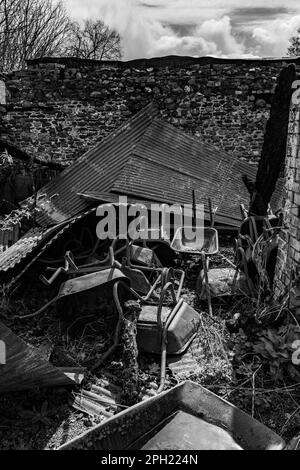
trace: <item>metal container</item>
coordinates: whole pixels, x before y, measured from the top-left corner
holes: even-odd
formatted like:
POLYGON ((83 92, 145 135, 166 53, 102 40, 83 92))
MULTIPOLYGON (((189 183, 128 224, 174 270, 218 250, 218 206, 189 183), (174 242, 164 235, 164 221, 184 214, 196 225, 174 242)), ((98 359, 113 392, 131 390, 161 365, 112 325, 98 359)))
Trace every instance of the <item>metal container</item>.
MULTIPOLYGON (((181 299, 173 309, 166 307, 162 307, 162 323, 167 322, 166 326, 167 330, 167 354, 180 354, 185 351, 193 339, 200 325, 200 316, 194 309, 181 299)), ((162 347, 161 336, 161 332, 157 326, 157 306, 147 305, 142 307, 142 311, 139 317, 137 332, 137 341, 139 349, 145 352, 157 354, 161 354, 162 347)))
POLYGON ((281 437, 261 423, 230 403, 194 382, 187 381, 155 397, 146 400, 110 418, 102 424, 98 425, 60 447, 59 450, 129 450, 133 449, 162 450, 205 450, 230 449, 255 450, 283 450, 286 444, 281 437))
POLYGON ((201 253, 205 253, 207 255, 212 255, 216 254, 219 250, 218 233, 216 229, 209 227, 203 228, 203 237, 200 241, 196 240, 191 240, 185 236, 185 229, 191 230, 192 227, 182 227, 177 229, 171 244, 171 248, 175 251, 179 253, 188 254, 192 254, 196 255, 201 253))

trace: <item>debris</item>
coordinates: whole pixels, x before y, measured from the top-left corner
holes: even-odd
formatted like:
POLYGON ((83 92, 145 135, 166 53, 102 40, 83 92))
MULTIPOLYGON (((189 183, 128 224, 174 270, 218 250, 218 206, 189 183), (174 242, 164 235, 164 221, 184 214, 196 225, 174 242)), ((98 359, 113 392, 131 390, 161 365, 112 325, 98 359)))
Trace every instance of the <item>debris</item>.
POLYGON ((121 355, 123 366, 122 380, 123 384, 121 403, 130 406, 138 402, 140 389, 138 357, 138 348, 136 339, 137 333, 137 323, 141 310, 142 310, 138 302, 134 301, 127 301, 124 306, 124 322, 121 339, 122 339, 122 355, 121 355))
POLYGON ((187 381, 157 396, 133 406, 108 421, 95 427, 60 447, 59 450, 91 449, 104 450, 147 449, 158 450, 180 449, 193 450, 208 449, 240 448, 250 450, 282 450, 285 446, 285 442, 271 430, 228 402, 220 398, 208 390, 192 382, 187 381), (158 437, 164 435, 163 440, 158 437))
POLYGON ((62 373, 68 377, 78 385, 82 385, 81 384, 85 377, 84 373, 85 371, 85 369, 80 367, 58 367, 59 371, 60 369, 62 373))
POLYGON ((71 279, 61 284, 58 294, 39 310, 27 316, 19 317, 21 319, 31 318, 35 316, 39 315, 49 308, 55 302, 58 313, 72 317, 72 311, 78 309, 78 302, 86 303, 87 301, 86 297, 87 291, 90 298, 89 304, 94 303, 90 300, 92 295, 95 306, 97 302, 96 299, 100 286, 116 282, 120 279, 122 279, 129 282, 125 275, 119 270, 115 268, 111 268, 81 276, 74 279, 71 279))
POLYGON ((71 385, 79 383, 83 376, 83 369, 77 369, 72 371, 58 368, 45 360, 38 350, 26 344, 23 340, 13 333, 10 329, 0 322, 0 338, 5 346, 5 364, 0 365, 1 370, 0 387, 0 393, 4 393, 19 390, 24 390, 36 387, 71 385))
MULTIPOLYGON (((88 208, 94 202, 81 198, 78 194, 95 193, 125 194, 138 199, 152 202, 190 204, 190 188, 194 189, 199 202, 206 201, 209 196, 222 200, 215 222, 237 227, 240 220, 238 204, 247 202, 248 196, 246 189, 240 179, 240 174, 247 174, 250 178, 255 179, 255 169, 252 165, 240 162, 224 151, 190 136, 159 119, 159 111, 151 103, 120 127, 119 131, 111 134, 40 190, 37 199, 37 222, 44 227, 70 219, 88 208), (99 181, 97 167, 101 173, 101 184, 99 188, 99 181), (226 195, 223 190, 226 183, 226 195), (72 191, 75 186, 78 191, 72 191)), ((209 208, 205 207, 206 215, 209 219, 209 208)))

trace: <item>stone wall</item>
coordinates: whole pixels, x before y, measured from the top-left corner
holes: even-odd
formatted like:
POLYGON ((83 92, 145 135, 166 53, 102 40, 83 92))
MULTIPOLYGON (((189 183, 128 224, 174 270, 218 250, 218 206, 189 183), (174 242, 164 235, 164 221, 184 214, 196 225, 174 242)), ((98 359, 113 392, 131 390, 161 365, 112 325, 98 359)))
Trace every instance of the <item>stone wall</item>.
POLYGON ((290 294, 290 307, 295 307, 300 309, 300 213, 300 88, 294 92, 291 101, 286 158, 285 179, 285 200, 283 222, 283 229, 280 235, 280 241, 277 262, 275 285, 275 296, 280 299, 284 294, 290 294))
MULTIPOLYGON (((7 99, 5 114, 1 105, 0 133, 31 154, 48 159, 69 161, 76 159, 149 102, 154 101, 160 109, 162 118, 179 128, 246 160, 256 162, 259 157, 262 145, 265 125, 269 115, 270 105, 276 79, 280 70, 292 60, 231 60, 208 58, 195 59, 191 58, 168 57, 163 58, 125 62, 99 62, 69 59, 46 59, 30 61, 27 69, 10 73, 5 76, 7 99)), ((300 63, 297 58, 297 68, 300 63)))

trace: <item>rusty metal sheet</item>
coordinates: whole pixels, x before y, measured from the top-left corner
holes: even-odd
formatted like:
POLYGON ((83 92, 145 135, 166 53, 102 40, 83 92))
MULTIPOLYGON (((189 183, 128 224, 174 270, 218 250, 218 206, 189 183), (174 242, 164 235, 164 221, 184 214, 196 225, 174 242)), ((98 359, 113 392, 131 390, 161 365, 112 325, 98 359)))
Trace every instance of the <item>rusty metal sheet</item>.
POLYGON ((94 191, 108 192, 136 145, 159 111, 152 105, 149 105, 140 112, 86 153, 73 164, 39 191, 37 204, 40 210, 37 219, 40 224, 44 226, 62 221, 72 217, 92 205, 76 194, 79 192, 94 191))
POLYGON ((152 105, 148 105, 116 131, 94 147, 47 185, 39 191, 37 204, 40 210, 37 219, 44 226, 62 221, 75 215, 89 206, 97 203, 97 199, 82 197, 87 193, 91 195, 96 192, 104 194, 111 192, 127 194, 147 201, 175 202, 190 203, 190 192, 192 188, 198 191, 198 203, 211 197, 216 205, 221 206, 219 217, 224 213, 225 219, 232 219, 232 205, 236 208, 231 225, 236 225, 236 217, 239 211, 239 203, 248 204, 248 195, 241 178, 241 174, 246 174, 255 180, 256 167, 246 163, 239 162, 237 158, 209 144, 204 144, 196 137, 189 136, 182 131, 159 119, 159 111, 152 105), (135 165, 127 163, 133 156, 135 165), (123 180, 129 177, 127 186, 123 180), (156 170, 150 172, 149 165, 156 170), (138 186, 139 192, 132 192, 138 186), (133 181, 135 186, 131 188, 133 181), (119 186, 115 183, 117 179, 119 186))
MULTIPOLYGON (((249 196, 240 176, 240 172, 232 168, 230 176, 227 177, 226 184, 220 192, 222 182, 218 179, 207 175, 204 166, 203 169, 204 177, 193 175, 189 175, 174 168, 167 167, 159 162, 153 162, 132 156, 113 186, 112 191, 120 194, 124 194, 142 199, 147 197, 150 200, 162 203, 171 204, 177 203, 182 204, 192 204, 192 191, 194 190, 197 204, 203 203, 207 220, 209 216, 208 198, 211 198, 214 206, 218 204, 218 210, 216 216, 216 223, 225 224, 238 227, 241 222, 241 214, 239 204, 246 204, 248 207, 249 196)), ((247 167, 247 169, 252 171, 252 178, 256 177, 251 168, 247 167)), ((245 168, 241 169, 245 172, 245 168)))
POLYGON ((19 224, 16 223, 11 226, 7 228, 3 227, 0 228, 0 253, 2 253, 8 249, 8 248, 19 240, 19 228, 20 230, 19 224))
POLYGON ((77 221, 92 213, 96 209, 92 208, 65 223, 57 225, 48 229, 44 228, 36 228, 32 231, 30 231, 16 243, 6 250, 4 253, 0 254, 0 281, 6 284, 6 288, 10 288, 32 265, 49 247, 77 221), (15 267, 21 265, 20 270, 15 270, 15 267), (24 267, 22 262, 26 263, 24 267))
POLYGON ((27 233, 0 255, 0 271, 6 271, 13 267, 19 263, 31 253, 41 242, 46 240, 50 236, 58 230, 58 227, 53 227, 48 229, 37 227, 29 230, 27 233))
POLYGON ((5 393, 13 391, 29 389, 36 387, 55 386, 74 385, 75 381, 67 374, 44 359, 37 349, 28 345, 19 337, 10 330, 7 326, 0 322, 0 339, 4 348, 5 364, 0 364, 0 393, 5 393))
MULTIPOLYGON (((83 193, 78 192, 78 195, 83 199, 91 203, 96 203, 99 205, 104 203, 117 204, 119 203, 119 194, 110 192, 106 193, 95 191, 87 191, 83 193)), ((152 201, 147 200, 138 198, 137 197, 133 198, 127 195, 127 204, 143 204, 146 208, 150 208, 151 204, 155 202, 154 200, 152 201)))

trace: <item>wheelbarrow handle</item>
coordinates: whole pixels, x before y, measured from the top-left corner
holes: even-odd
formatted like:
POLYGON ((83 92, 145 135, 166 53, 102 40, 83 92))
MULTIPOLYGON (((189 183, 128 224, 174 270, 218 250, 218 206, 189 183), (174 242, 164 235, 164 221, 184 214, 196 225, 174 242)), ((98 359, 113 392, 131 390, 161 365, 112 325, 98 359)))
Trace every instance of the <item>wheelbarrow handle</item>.
POLYGON ((48 279, 43 275, 41 274, 39 277, 39 278, 46 286, 50 286, 62 272, 65 272, 64 268, 60 267, 61 268, 56 269, 53 275, 48 279))
MULTIPOLYGON (((45 285, 49 286, 55 281, 58 276, 62 273, 68 274, 71 269, 75 270, 73 271, 78 271, 78 267, 75 263, 73 255, 71 251, 67 251, 64 256, 64 260, 65 264, 64 267, 59 267, 59 268, 55 270, 54 274, 48 279, 43 275, 40 275, 39 278, 45 285)), ((47 268, 47 270, 53 270, 53 268, 47 268)))
POLYGON ((67 251, 65 254, 65 269, 64 267, 65 272, 69 271, 70 269, 71 268, 75 270, 78 270, 78 268, 76 264, 75 265, 74 257, 71 251, 67 251))
POLYGON ((162 310, 163 305, 165 296, 169 289, 173 298, 174 303, 176 303, 176 296, 172 282, 167 282, 163 288, 161 292, 160 297, 159 303, 157 311, 157 321, 158 327, 161 332, 162 328, 162 320, 161 316, 162 310))
POLYGON ((115 282, 113 286, 113 297, 116 308, 118 312, 118 322, 115 331, 114 336, 114 340, 112 345, 104 354, 100 359, 100 360, 96 362, 91 369, 92 371, 97 369, 115 350, 119 346, 121 330, 124 320, 124 315, 120 300, 119 299, 119 286, 122 285, 128 289, 128 285, 120 280, 115 282))

